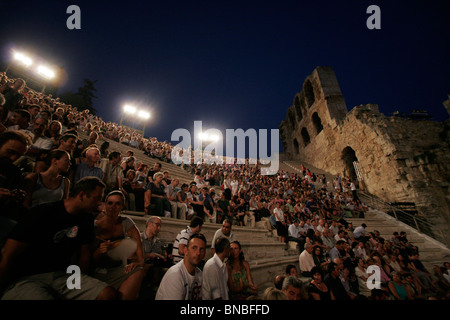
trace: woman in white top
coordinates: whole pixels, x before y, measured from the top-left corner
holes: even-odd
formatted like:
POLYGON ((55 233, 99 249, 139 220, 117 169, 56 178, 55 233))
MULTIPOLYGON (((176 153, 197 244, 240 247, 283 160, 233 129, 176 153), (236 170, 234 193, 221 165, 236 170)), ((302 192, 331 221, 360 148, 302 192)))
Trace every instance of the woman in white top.
POLYGON ((234 175, 232 179, 230 184, 232 193, 233 196, 237 195, 239 190, 239 182, 236 176, 234 175))
POLYGON ((359 293, 365 296, 370 296, 372 291, 368 288, 367 284, 368 276, 365 266, 364 260, 360 257, 356 257, 355 260, 355 275, 357 276, 359 288, 359 293))
POLYGON ((51 151, 50 151, 46 158, 46 164, 48 167, 46 171, 38 173, 34 172, 27 175, 25 179, 26 183, 27 195, 24 202, 25 207, 30 208, 43 203, 47 203, 65 199, 69 196, 70 184, 69 179, 68 179, 61 175, 61 173, 67 173, 71 165, 70 156, 66 151, 56 149, 51 151))
POLYGON ((281 242, 287 242, 288 236, 287 229, 287 225, 284 218, 284 213, 282 209, 280 208, 280 204, 281 203, 277 202, 275 204, 275 208, 273 209, 273 213, 275 217, 276 221, 276 225, 275 226, 277 230, 277 234, 281 242))

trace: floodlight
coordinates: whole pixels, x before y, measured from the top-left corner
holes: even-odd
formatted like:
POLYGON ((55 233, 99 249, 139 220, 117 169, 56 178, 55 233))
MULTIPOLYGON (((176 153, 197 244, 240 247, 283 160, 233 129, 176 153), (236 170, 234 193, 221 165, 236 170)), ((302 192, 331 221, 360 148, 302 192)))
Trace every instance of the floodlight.
POLYGON ((54 71, 43 65, 40 65, 37 69, 37 73, 38 73, 48 79, 52 79, 55 75, 54 71))
POLYGON ((14 55, 14 59, 20 62, 26 66, 27 67, 29 67, 33 63, 31 58, 28 57, 21 53, 17 52, 15 52, 14 55))
POLYGON ((138 116, 144 120, 148 119, 150 118, 150 114, 148 112, 141 110, 138 112, 138 116))
POLYGON ((125 105, 123 109, 124 112, 127 113, 131 114, 135 114, 137 110, 134 106, 129 105, 125 105))

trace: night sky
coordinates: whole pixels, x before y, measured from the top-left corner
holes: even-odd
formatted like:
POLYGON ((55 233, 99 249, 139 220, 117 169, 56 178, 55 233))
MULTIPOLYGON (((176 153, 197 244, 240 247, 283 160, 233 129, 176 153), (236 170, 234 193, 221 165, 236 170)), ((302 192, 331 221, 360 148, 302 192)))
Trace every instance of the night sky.
POLYGON ((130 103, 147 106, 153 116, 147 125, 146 135, 170 142, 172 132, 178 128, 193 129, 194 120, 202 120, 204 128, 231 129, 277 129, 304 80, 318 66, 333 66, 349 111, 356 105, 371 103, 378 104, 381 112, 387 115, 396 110, 409 114, 413 109, 426 109, 434 120, 442 121, 450 117, 442 104, 450 92, 450 1, 279 1, 76 1, 0 1, 0 44, 2 63, 9 63, 11 49, 28 51, 64 68, 68 79, 60 86, 59 93, 82 86, 84 77, 96 81, 97 95, 93 105, 105 121, 119 122, 123 104, 130 103), (66 8, 73 3, 81 8, 81 30, 68 30, 66 8), (381 10, 381 30, 369 30, 365 24, 370 15, 366 11, 369 5, 378 5, 381 10))

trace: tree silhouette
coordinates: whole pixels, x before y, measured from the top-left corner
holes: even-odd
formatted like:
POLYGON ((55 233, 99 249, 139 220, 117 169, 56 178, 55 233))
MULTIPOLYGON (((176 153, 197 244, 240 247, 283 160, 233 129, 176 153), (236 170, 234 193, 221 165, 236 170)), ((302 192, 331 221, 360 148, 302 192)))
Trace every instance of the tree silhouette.
POLYGON ((84 104, 85 109, 89 109, 92 114, 96 114, 97 110, 93 107, 93 99, 97 98, 94 93, 94 92, 98 91, 97 90, 94 85, 97 81, 98 80, 92 81, 88 79, 84 79, 84 86, 79 88, 77 94, 83 98, 84 104))
POLYGON ((60 95, 60 100, 66 104, 71 105, 75 107, 80 111, 87 109, 94 115, 98 112, 93 106, 93 99, 97 98, 94 94, 97 90, 94 85, 98 80, 93 81, 88 79, 84 79, 84 85, 78 89, 77 94, 71 91, 67 91, 60 95))

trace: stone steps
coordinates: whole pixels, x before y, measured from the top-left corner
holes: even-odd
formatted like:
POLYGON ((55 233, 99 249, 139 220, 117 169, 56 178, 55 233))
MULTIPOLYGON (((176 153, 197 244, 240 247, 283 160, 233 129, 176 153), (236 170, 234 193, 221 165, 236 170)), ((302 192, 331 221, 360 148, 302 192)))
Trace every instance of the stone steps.
POLYGON ((405 231, 408 239, 410 242, 419 248, 419 256, 426 267, 430 269, 434 264, 442 265, 443 262, 450 260, 450 249, 443 244, 428 236, 419 232, 415 229, 404 223, 396 220, 390 216, 380 211, 376 210, 370 209, 366 219, 360 219, 350 218, 345 220, 353 224, 353 227, 357 227, 364 223, 367 225, 366 232, 372 232, 377 229, 380 233, 380 236, 389 241, 394 231, 400 232, 405 231))

